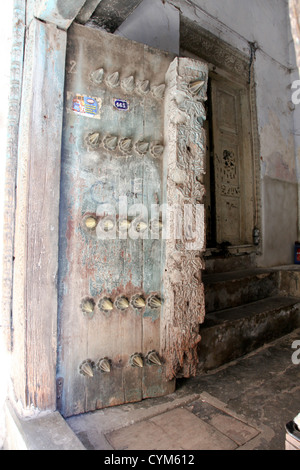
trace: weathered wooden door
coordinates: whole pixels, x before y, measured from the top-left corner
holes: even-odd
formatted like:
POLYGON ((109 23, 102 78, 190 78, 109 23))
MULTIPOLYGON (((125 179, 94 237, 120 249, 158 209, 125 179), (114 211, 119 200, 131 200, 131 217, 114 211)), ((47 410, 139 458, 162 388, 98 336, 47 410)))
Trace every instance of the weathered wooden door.
POLYGON ((153 51, 141 45, 110 35, 75 25, 69 33, 68 46, 61 188, 59 301, 60 319, 60 340, 58 381, 60 409, 67 416, 107 406, 140 400, 144 397, 162 395, 174 390, 174 382, 165 380, 162 362, 159 356, 159 335, 161 292, 161 236, 150 237, 151 219, 160 220, 154 206, 161 203, 161 192, 163 141, 163 100, 165 85, 165 75, 172 59, 168 54, 153 51))
POLYGON ((252 243, 252 232, 254 225, 253 190, 254 185, 251 131, 251 115, 249 107, 249 96, 247 88, 242 85, 238 85, 220 77, 215 77, 211 80, 212 92, 212 113, 214 156, 215 194, 216 228, 216 239, 217 243, 227 242, 232 245, 243 245, 252 243))
MULTIPOLYGON (((174 374, 166 374, 166 365, 161 350, 161 320, 164 301, 163 282, 165 257, 170 255, 163 247, 162 222, 163 185, 169 171, 164 169, 165 153, 164 112, 165 76, 174 57, 113 35, 73 24, 68 34, 68 40, 61 181, 59 297, 59 345, 57 378, 58 408, 65 417, 101 408, 168 394, 175 390, 174 374)), ((182 367, 183 357, 189 357, 185 342, 181 340, 181 335, 191 339, 192 348, 197 348, 200 309, 187 314, 190 324, 187 335, 178 318, 170 328, 164 327, 171 339, 165 344, 173 344, 171 354, 182 367), (173 328, 177 328, 177 336, 172 335, 173 328), (175 344, 180 341, 182 351, 175 344)), ((182 288, 198 295, 197 306, 203 304, 200 272, 196 279, 192 268, 202 263, 190 254, 191 271, 175 281, 178 290, 184 280, 188 284, 182 288)), ((199 72, 186 67, 186 75, 197 78, 199 72)), ((199 84, 204 98, 205 78, 199 84)), ((190 149, 186 165, 194 161, 190 149)), ((184 318, 185 313, 180 306, 179 319, 184 318)), ((189 183, 190 192, 198 183, 195 179, 195 184, 189 183)), ((177 253, 177 265, 183 254, 177 253)), ((192 101, 194 95, 186 88, 192 101)), ((201 127, 195 116, 194 121, 201 127)))

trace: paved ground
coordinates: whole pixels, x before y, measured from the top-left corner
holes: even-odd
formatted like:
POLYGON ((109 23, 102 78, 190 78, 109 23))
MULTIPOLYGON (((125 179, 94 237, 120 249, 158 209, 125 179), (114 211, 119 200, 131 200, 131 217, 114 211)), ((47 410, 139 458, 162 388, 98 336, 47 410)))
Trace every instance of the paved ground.
MULTIPOLYGON (((102 450, 204 450, 208 449, 219 450, 285 450, 285 425, 300 412, 300 365, 293 364, 292 357, 296 350, 292 349, 293 342, 300 341, 300 329, 249 355, 214 372, 191 379, 178 381, 176 393, 162 398, 146 400, 140 403, 121 406, 67 419, 68 423, 83 443, 87 449, 102 450)), ((300 360, 300 353, 294 356, 300 360)))

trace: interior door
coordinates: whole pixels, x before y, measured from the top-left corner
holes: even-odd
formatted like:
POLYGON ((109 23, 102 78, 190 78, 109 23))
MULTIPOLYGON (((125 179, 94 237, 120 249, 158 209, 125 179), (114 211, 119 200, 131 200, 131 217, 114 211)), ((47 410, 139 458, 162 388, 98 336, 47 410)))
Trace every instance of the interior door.
POLYGON ((252 232, 254 224, 254 206, 253 199, 254 183, 251 132, 251 116, 248 89, 243 85, 238 85, 215 75, 211 79, 212 99, 212 122, 214 162, 215 194, 216 229, 216 241, 220 244, 226 242, 231 245, 235 246, 239 245, 252 244, 252 232))
POLYGON ((101 408, 163 395, 173 392, 175 383, 165 378, 163 359, 160 355, 160 322, 162 299, 162 271, 159 205, 162 199, 162 161, 164 150, 163 132, 165 76, 173 56, 107 33, 73 24, 68 34, 68 40, 61 179, 60 212, 59 321, 58 382, 58 408, 65 417, 101 408))

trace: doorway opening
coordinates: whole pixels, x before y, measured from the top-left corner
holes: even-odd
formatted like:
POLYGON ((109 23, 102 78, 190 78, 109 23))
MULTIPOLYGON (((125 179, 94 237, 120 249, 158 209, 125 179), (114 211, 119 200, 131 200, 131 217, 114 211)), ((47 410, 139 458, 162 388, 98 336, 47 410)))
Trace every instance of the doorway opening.
MULTIPOLYGON (((207 142, 205 186, 206 190, 205 204, 206 214, 206 260, 222 259, 222 263, 227 265, 220 270, 236 270, 254 264, 256 255, 260 254, 261 242, 260 188, 259 181, 260 156, 257 117, 254 69, 255 63, 253 52, 249 44, 249 54, 243 53, 185 17, 181 17, 181 56, 207 61, 209 68, 208 97, 206 104, 207 119, 205 126, 207 142)), ((210 272, 209 262, 206 266, 210 272)))

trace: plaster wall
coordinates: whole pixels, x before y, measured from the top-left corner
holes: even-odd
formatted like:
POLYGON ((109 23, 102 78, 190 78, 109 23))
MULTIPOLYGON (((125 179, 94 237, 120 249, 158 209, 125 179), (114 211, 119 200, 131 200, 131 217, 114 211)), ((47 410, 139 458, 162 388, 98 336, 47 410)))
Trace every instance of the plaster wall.
POLYGON ((180 14, 195 22, 218 37, 249 56, 250 64, 250 43, 255 43, 257 48, 255 59, 255 78, 257 89, 257 107, 258 129, 260 141, 260 166, 261 202, 262 254, 257 257, 256 264, 263 266, 270 266, 293 263, 293 245, 298 236, 298 184, 300 175, 298 169, 300 149, 299 140, 295 134, 300 127, 300 114, 298 109, 294 107, 291 101, 292 94, 291 85, 293 81, 299 78, 290 28, 288 5, 288 0, 221 0, 170 1, 152 0, 144 0, 131 16, 123 23, 116 33, 128 38, 162 49, 178 53, 177 46, 180 40, 179 19, 180 14))
MULTIPOLYGON (((14 6, 13 2, 9 2, 4 8, 4 14, 0 18, 0 43, 6 45, 0 49, 1 71, 0 78, 1 96, 0 119, 0 153, 1 157, 0 162, 0 255, 2 260, 3 252, 3 242, 4 198, 6 160, 5 155, 7 155, 8 143, 8 131, 9 119, 12 120, 12 113, 6 111, 11 108, 11 103, 9 102, 10 90, 11 58, 11 53, 13 30, 13 20, 14 6)), ((2 370, 1 374, 0 395, 0 450, 5 436, 5 422, 3 408, 7 391, 10 363, 9 356, 6 349, 6 339, 3 334, 3 325, 5 321, 2 317, 2 310, 0 316, 0 348, 1 366, 2 370)), ((0 273, 1 280, 0 285, 0 297, 2 300, 2 284, 3 276, 1 268, 0 273)))
POLYGON ((115 34, 168 52, 179 54, 180 44, 180 36, 179 34, 180 20, 179 10, 170 3, 159 0, 144 0, 136 9, 132 15, 128 17, 125 21, 117 30, 115 34))

